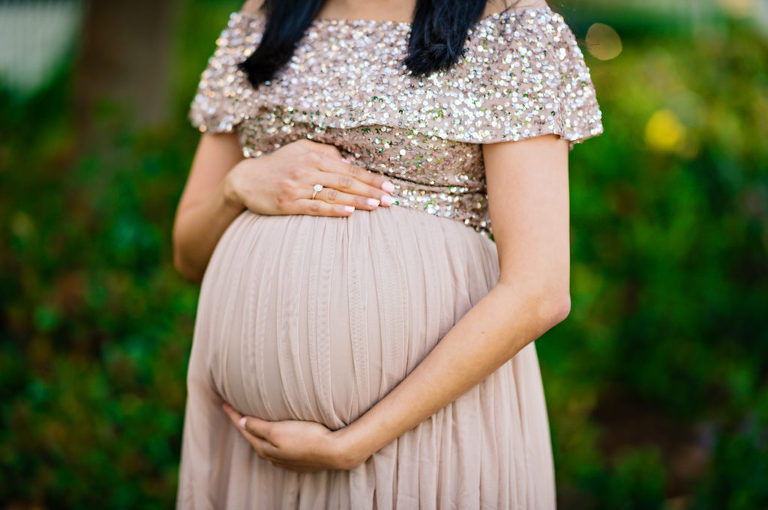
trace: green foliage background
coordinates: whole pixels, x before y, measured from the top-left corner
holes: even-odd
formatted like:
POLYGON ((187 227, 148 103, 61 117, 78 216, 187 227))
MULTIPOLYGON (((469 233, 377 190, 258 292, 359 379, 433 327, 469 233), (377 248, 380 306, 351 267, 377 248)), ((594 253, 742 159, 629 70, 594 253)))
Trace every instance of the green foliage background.
MULTIPOLYGON (((676 33, 633 33, 619 58, 602 63, 585 52, 604 115, 605 134, 576 147, 571 156, 572 310, 570 317, 537 341, 550 412, 561 508, 630 509, 768 509, 768 128, 768 43, 749 24, 731 20, 705 37, 676 33), (660 109, 670 113, 684 130, 680 144, 664 149, 648 144, 649 121, 660 109)), ((7 509, 33 505, 54 508, 170 508, 174 503, 185 394, 184 380, 199 288, 185 282, 173 271, 170 238, 173 215, 199 136, 186 122, 187 107, 216 37, 237 2, 188 1, 179 23, 174 61, 173 120, 152 130, 120 128, 124 114, 116 104, 102 109, 98 121, 114 128, 108 145, 76 158, 71 65, 64 66, 48 88, 24 101, 7 90, 0 94, 0 218, 0 301, 0 501, 7 509)), ((582 26, 574 19, 574 31, 583 39, 582 26)))

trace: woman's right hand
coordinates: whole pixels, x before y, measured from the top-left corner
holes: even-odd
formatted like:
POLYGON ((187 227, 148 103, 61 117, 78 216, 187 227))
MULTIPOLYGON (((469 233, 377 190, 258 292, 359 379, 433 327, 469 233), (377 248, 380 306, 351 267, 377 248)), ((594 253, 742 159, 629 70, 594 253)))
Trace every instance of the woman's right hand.
POLYGON ((380 205, 389 206, 395 201, 389 192, 394 191, 394 185, 385 178, 346 161, 335 146, 302 139, 286 145, 265 156, 245 159, 239 163, 228 173, 225 193, 229 201, 241 204, 254 213, 266 215, 279 215, 302 214, 321 216, 349 216, 356 209, 373 210, 380 205), (312 199, 314 184, 323 184, 323 189, 312 199))

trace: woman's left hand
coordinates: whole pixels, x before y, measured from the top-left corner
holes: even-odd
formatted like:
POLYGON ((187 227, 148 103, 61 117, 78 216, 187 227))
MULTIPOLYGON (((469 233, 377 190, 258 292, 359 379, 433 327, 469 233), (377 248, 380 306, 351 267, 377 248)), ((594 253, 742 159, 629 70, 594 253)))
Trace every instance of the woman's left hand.
POLYGON ((253 447, 261 458, 271 461, 275 466, 298 472, 312 472, 331 469, 349 470, 354 468, 365 460, 350 454, 342 441, 342 429, 334 432, 318 422, 294 420, 269 421, 241 414, 227 403, 223 403, 222 407, 243 436, 253 447))

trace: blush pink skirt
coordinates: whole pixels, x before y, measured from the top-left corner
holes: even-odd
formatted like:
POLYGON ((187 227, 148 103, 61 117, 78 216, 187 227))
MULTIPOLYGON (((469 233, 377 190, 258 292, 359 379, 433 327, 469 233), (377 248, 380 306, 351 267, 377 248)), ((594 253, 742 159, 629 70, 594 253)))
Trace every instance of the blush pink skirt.
POLYGON ((224 399, 243 413, 269 420, 313 420, 336 430, 354 421, 405 378, 452 327, 499 279, 496 244, 461 222, 394 205, 352 214, 348 219, 311 216, 260 216, 245 210, 225 231, 214 251, 202 283, 187 378, 188 385, 177 502, 178 509, 517 509, 546 510, 555 508, 554 474, 547 411, 534 342, 474 388, 389 444, 353 470, 298 473, 279 468, 260 458, 219 407, 224 399))

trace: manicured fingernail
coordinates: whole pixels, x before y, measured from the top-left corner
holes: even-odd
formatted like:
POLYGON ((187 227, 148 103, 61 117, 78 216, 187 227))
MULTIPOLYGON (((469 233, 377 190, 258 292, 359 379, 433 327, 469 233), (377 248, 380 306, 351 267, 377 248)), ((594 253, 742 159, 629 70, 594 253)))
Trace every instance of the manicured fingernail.
POLYGON ((354 211, 354 206, 345 205, 344 207, 345 211, 350 212, 354 211))
POLYGON ((246 429, 246 417, 242 417, 239 421, 239 425, 242 429, 246 429))
POLYGON ((375 207, 376 206, 378 206, 380 202, 377 200, 372 198, 368 198, 367 201, 368 204, 375 207))
POLYGON ((395 188, 393 183, 389 181, 387 181, 382 184, 382 189, 388 192, 393 192, 395 188))
POLYGON ((382 197, 382 203, 384 203, 386 205, 391 205, 394 203, 394 199, 393 197, 389 195, 384 195, 386 196, 382 197))

